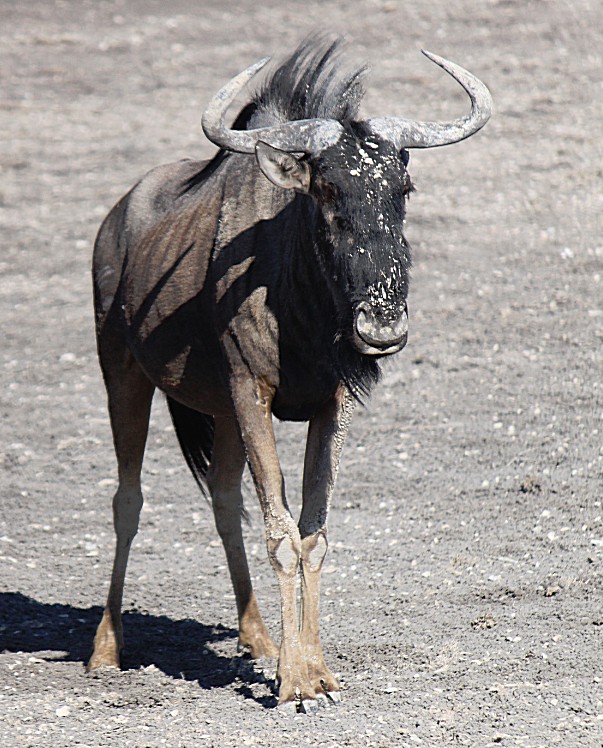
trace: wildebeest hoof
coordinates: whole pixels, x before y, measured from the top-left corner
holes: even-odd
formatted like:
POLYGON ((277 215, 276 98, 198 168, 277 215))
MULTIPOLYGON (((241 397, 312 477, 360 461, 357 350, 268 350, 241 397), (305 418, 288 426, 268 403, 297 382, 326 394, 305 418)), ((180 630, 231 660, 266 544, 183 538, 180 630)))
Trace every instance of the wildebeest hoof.
POLYGON ((318 713, 320 706, 318 699, 304 699, 299 703, 298 708, 298 712, 310 715, 314 715, 318 713))
POLYGON ((259 640, 252 642, 246 642, 239 640, 237 646, 237 653, 244 655, 248 655, 252 660, 259 661, 269 658, 273 660, 278 658, 279 650, 277 646, 271 639, 263 640, 259 640))
POLYGON ((322 708, 328 707, 330 703, 330 701, 327 695, 323 693, 318 693, 316 696, 316 701, 319 707, 322 708))
POLYGON ((104 660, 100 658, 91 658, 84 670, 88 673, 96 671, 102 669, 108 669, 119 670, 121 669, 119 661, 104 660))
POLYGON ((298 702, 294 701, 286 701, 278 704, 277 708, 279 712, 283 714, 292 716, 298 713, 298 702))
POLYGON ((294 715, 299 713, 310 715, 315 715, 323 709, 328 707, 332 704, 338 705, 342 702, 339 692, 331 692, 329 693, 320 693, 316 694, 315 698, 307 698, 288 701, 279 703, 278 708, 281 713, 294 715))

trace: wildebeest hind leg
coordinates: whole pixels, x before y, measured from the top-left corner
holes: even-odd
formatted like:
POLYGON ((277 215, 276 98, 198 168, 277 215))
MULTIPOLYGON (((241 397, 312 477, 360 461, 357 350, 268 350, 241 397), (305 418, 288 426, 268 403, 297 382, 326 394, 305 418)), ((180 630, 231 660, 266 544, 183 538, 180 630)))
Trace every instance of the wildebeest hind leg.
POLYGON ((278 648, 270 636, 261 616, 251 582, 243 538, 241 523, 243 512, 243 501, 241 491, 241 480, 245 462, 245 455, 235 420, 231 418, 216 418, 212 458, 207 480, 211 495, 216 526, 223 543, 237 604, 239 623, 239 648, 249 651, 252 658, 256 659, 264 656, 278 657, 278 648))
POLYGON ((101 344, 100 353, 108 396, 109 410, 118 465, 118 488, 113 500, 113 511, 116 540, 115 554, 107 603, 95 636, 93 653, 88 663, 87 671, 103 666, 120 667, 120 652, 123 647, 121 612, 124 582, 130 547, 138 528, 139 517, 143 502, 140 480, 140 475, 147 434, 150 411, 154 388, 129 352, 124 351, 121 357, 113 346, 109 359, 103 360, 103 349, 101 344))

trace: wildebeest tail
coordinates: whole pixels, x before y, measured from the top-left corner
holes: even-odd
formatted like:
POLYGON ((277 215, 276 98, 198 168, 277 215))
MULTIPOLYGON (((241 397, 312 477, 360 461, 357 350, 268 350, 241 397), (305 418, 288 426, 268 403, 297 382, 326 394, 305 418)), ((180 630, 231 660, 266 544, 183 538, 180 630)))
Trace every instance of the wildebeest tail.
POLYGON ((167 401, 174 428, 185 460, 203 494, 207 497, 209 493, 206 478, 212 454, 214 435, 214 417, 198 412, 180 403, 167 396, 167 401))

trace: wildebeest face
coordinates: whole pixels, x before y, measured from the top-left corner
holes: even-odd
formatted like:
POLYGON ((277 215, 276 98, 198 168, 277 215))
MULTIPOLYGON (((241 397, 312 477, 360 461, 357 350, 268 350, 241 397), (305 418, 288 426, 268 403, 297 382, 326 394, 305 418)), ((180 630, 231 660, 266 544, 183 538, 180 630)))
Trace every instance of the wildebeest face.
POLYGON ((336 144, 326 149, 317 156, 300 159, 279 151, 275 162, 275 149, 258 148, 258 160, 264 173, 276 184, 312 194, 319 215, 317 259, 333 289, 340 315, 341 334, 361 353, 374 356, 390 354, 401 349, 406 343, 408 327, 406 301, 411 260, 410 248, 403 235, 405 203, 413 185, 407 172, 408 151, 398 152, 392 144, 360 129, 349 127, 336 144))

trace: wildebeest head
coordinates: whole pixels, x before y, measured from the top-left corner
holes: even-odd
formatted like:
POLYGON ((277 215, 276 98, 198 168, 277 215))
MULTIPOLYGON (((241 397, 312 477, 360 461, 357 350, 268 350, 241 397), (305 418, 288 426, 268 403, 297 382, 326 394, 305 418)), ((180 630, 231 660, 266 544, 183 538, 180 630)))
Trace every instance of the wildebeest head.
POLYGON ((238 75, 217 94, 203 116, 203 127, 209 139, 226 150, 255 154, 262 173, 277 186, 311 195, 318 219, 314 246, 323 274, 332 289, 342 323, 341 332, 360 353, 374 357, 389 354, 401 349, 406 342, 408 323, 406 302, 410 261, 410 249, 403 235, 406 199, 413 188, 407 171, 408 149, 434 147, 456 142, 472 135, 484 125, 490 116, 491 97, 483 83, 459 66, 426 52, 427 56, 439 65, 461 84, 471 98, 471 113, 450 123, 420 122, 395 118, 382 118, 359 121, 326 117, 314 117, 243 130, 228 129, 224 121, 226 109, 242 87, 268 60, 262 60, 238 75))
POLYGON ((324 276, 331 289, 339 314, 341 332, 359 352, 369 355, 382 355, 395 352, 405 345, 408 328, 406 302, 411 252, 402 232, 405 213, 405 201, 412 188, 407 170, 408 154, 406 150, 399 151, 388 141, 377 136, 361 124, 352 123, 345 128, 337 142, 316 155, 310 154, 300 158, 260 142, 256 147, 256 155, 262 172, 277 185, 309 193, 314 200, 317 224, 314 248, 324 276))

